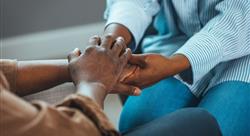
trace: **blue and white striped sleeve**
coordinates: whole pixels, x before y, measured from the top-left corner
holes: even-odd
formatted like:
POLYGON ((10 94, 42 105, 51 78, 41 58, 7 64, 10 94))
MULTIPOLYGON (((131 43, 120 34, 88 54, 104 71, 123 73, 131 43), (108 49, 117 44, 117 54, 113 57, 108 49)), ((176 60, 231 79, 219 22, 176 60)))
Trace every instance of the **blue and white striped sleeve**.
POLYGON ((203 77, 212 69, 219 63, 231 60, 245 56, 250 54, 250 4, 249 0, 224 0, 215 7, 219 12, 219 14, 208 22, 203 29, 188 40, 175 54, 182 54, 186 56, 190 61, 193 75, 192 76, 192 84, 199 80, 203 77))
MULTIPOLYGON (((141 39, 146 29, 152 21, 152 17, 159 11, 159 4, 157 0, 107 0, 107 6, 106 10, 104 14, 104 18, 108 20, 107 21, 106 26, 112 23, 118 23, 123 25, 128 28, 128 29, 132 34, 135 41, 135 45, 137 45, 141 39)), ((136 48, 136 46, 135 46, 131 48, 136 48)))

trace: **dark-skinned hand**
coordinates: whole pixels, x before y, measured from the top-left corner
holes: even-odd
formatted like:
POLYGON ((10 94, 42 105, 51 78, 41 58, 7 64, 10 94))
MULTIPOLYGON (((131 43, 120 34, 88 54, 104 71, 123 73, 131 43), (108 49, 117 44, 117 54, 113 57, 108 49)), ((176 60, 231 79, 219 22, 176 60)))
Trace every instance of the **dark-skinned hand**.
POLYGON ((154 84, 155 83, 161 80, 170 76, 172 76, 179 73, 188 68, 189 68, 189 64, 190 65, 188 60, 185 56, 181 55, 176 55, 168 58, 159 54, 134 54, 130 57, 129 62, 131 64, 136 65, 138 66, 134 72, 125 78, 124 78, 122 82, 126 84, 137 86, 141 88, 144 88, 154 84))
POLYGON ((131 55, 131 50, 126 48, 123 39, 121 38, 114 39, 110 36, 106 36, 101 39, 103 43, 100 43, 100 38, 95 36, 89 39, 90 46, 86 48, 82 54, 79 49, 74 50, 68 57, 69 63, 69 69, 72 79, 76 85, 83 81, 90 83, 97 83, 102 85, 108 93, 120 93, 132 95, 137 95, 140 90, 136 87, 123 84, 119 82, 119 79, 125 66, 126 66, 129 59, 131 55), (109 46, 112 42, 114 46, 109 46), (126 92, 120 90, 125 90, 126 87, 126 92))

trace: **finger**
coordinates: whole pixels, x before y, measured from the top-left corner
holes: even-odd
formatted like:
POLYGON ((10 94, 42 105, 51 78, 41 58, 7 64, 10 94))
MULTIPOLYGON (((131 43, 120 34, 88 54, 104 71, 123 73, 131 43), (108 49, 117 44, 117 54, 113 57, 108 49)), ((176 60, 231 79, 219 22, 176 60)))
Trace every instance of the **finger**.
POLYGON ((88 54, 92 52, 92 51, 96 49, 96 46, 92 46, 94 45, 90 46, 92 45, 88 46, 87 46, 84 51, 84 54, 88 54))
POLYGON ((142 68, 146 67, 145 55, 139 54, 132 54, 128 61, 130 64, 137 65, 141 67, 142 68))
POLYGON ((121 59, 126 65, 127 63, 130 59, 132 55, 132 53, 131 49, 127 48, 126 48, 125 52, 121 55, 121 59))
POLYGON ((119 78, 119 81, 124 84, 128 84, 140 87, 144 87, 142 85, 143 82, 141 82, 141 80, 143 81, 141 76, 141 74, 140 76, 141 71, 139 66, 136 66, 131 73, 130 73, 122 78, 119 78))
POLYGON ((126 64, 126 65, 123 70, 120 76, 119 81, 122 82, 127 78, 131 76, 133 74, 134 74, 138 66, 129 64, 126 64))
POLYGON ((101 38, 97 35, 93 36, 89 39, 89 45, 100 45, 101 41, 101 38))
POLYGON ((141 94, 141 89, 137 87, 125 84, 119 83, 118 83, 110 93, 117 93, 126 95, 130 95, 137 96, 141 94))
POLYGON ((81 53, 79 49, 77 48, 75 48, 68 56, 68 62, 72 61, 74 59, 80 56, 81 53))
POLYGON ((124 39, 122 37, 118 37, 115 42, 112 48, 112 52, 113 50, 116 56, 121 56, 125 50, 126 49, 126 45, 124 39))
POLYGON ((138 72, 139 68, 138 66, 132 65, 134 66, 130 66, 130 68, 126 68, 122 71, 124 71, 121 75, 119 79, 120 82, 126 83, 132 79, 132 81, 137 79, 136 78, 138 75, 135 73, 138 72))
POLYGON ((101 46, 107 49, 111 49, 111 48, 115 41, 112 35, 109 34, 105 36, 101 39, 101 46))
POLYGON ((131 50, 130 50, 128 47, 122 55, 121 54, 120 60, 119 60, 122 67, 125 67, 128 63, 128 61, 132 54, 131 50))

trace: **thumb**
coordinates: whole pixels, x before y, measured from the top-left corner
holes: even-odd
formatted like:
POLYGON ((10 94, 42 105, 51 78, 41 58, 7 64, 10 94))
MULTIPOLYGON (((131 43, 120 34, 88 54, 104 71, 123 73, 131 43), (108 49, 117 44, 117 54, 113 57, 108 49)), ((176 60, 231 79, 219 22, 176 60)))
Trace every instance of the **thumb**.
POLYGON ((111 90, 110 93, 117 93, 127 95, 139 96, 141 93, 141 89, 137 87, 121 83, 119 83, 115 85, 114 89, 111 90))
POLYGON ((129 59, 130 60, 128 60, 130 64, 135 65, 137 65, 141 67, 142 68, 146 67, 146 61, 145 60, 146 56, 142 54, 132 54, 129 59))
POLYGON ((128 77, 129 77, 134 73, 135 73, 136 70, 138 66, 129 64, 127 64, 124 68, 120 76, 119 81, 123 81, 128 77))
POLYGON ((81 53, 79 49, 77 48, 75 48, 74 51, 71 52, 68 56, 68 62, 69 62, 76 58, 80 56, 81 53))

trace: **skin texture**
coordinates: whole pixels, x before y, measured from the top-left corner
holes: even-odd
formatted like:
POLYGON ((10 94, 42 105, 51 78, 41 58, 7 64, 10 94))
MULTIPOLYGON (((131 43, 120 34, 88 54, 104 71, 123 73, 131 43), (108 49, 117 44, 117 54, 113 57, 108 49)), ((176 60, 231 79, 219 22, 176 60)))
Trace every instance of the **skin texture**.
POLYGON ((137 86, 141 88, 144 88, 149 86, 167 77, 172 76, 181 72, 189 68, 189 66, 190 66, 186 57, 182 55, 176 55, 169 58, 167 58, 161 55, 157 54, 142 54, 136 55, 132 55, 129 61, 129 63, 133 64, 138 66, 134 72, 130 75, 125 78, 121 82, 132 85, 137 86))
MULTIPOLYGON (((71 82, 73 80, 71 79, 72 76, 70 74, 68 70, 68 61, 67 60, 33 60, 33 61, 19 61, 17 66, 17 81, 16 81, 17 86, 16 89, 18 90, 18 95, 24 96, 29 94, 37 93, 38 92, 47 89, 66 82, 71 82)), ((102 47, 102 49, 90 47, 85 51, 87 54, 88 52, 93 52, 91 50, 104 50, 104 48, 109 48, 110 51, 111 49, 115 51, 115 53, 112 54, 106 54, 111 56, 118 56, 121 57, 122 53, 124 53, 125 50, 126 49, 126 44, 124 43, 124 39, 121 38, 120 39, 113 39, 113 37, 110 36, 107 36, 102 38, 94 36, 94 37, 90 38, 89 45, 91 45, 91 46, 101 46, 102 47), (103 44, 102 45, 100 43, 101 40, 104 40, 103 44), (115 48, 111 48, 112 46, 111 45, 116 45, 114 46, 115 48)), ((108 90, 109 93, 121 93, 126 95, 139 95, 140 94, 140 90, 137 88, 133 86, 122 84, 122 83, 116 84, 112 89, 108 90)), ((88 62, 98 62, 99 64, 88 63, 85 61, 84 64, 78 64, 78 65, 81 65, 81 68, 83 68, 84 70, 93 69, 93 67, 98 67, 106 63, 109 64, 116 60, 111 60, 109 63, 107 63, 107 60, 105 61, 105 63, 101 61, 105 60, 101 57, 101 59, 97 59, 98 58, 98 55, 102 55, 103 56, 103 54, 93 54, 88 57, 92 57, 92 59, 91 60, 88 59, 88 62), (89 67, 91 65, 91 67, 89 67), (86 68, 84 68, 86 66, 86 68)), ((125 77, 127 75, 131 74, 133 70, 135 70, 135 67, 131 65, 126 65, 120 77, 125 77)), ((105 66, 108 66, 105 68, 104 73, 106 72, 107 68, 108 70, 113 69, 109 65, 105 65, 105 66)), ((107 74, 107 75, 100 74, 103 75, 105 78, 111 76, 107 74)), ((99 79, 100 75, 93 75, 95 78, 98 77, 99 79)), ((127 53, 131 53, 131 51, 130 50, 127 50, 127 53)), ((92 74, 89 74, 84 76, 92 76, 92 74)), ((96 71, 93 72, 94 74, 96 71)))
POLYGON ((115 40, 118 37, 123 37, 126 45, 130 45, 130 42, 131 44, 133 37, 132 39, 132 35, 128 29, 124 26, 120 24, 115 23, 111 23, 113 24, 109 24, 105 29, 104 32, 103 36, 104 34, 104 36, 109 35, 113 37, 115 40))
POLYGON ((33 61, 19 61, 17 67, 17 77, 16 82, 18 93, 21 97, 22 96, 34 93, 53 87, 62 83, 71 81, 71 79, 68 70, 68 64, 67 60, 37 60, 33 61))
MULTIPOLYGON (((117 37, 115 41, 114 38, 112 35, 108 34, 106 36, 102 37, 102 38, 98 36, 94 36, 90 38, 89 43, 90 45, 97 46, 95 45, 100 46, 103 44, 106 48, 111 49, 118 47, 121 51, 119 55, 122 55, 120 54, 125 52, 126 46, 124 38, 120 37, 117 37)), ((122 83, 123 82, 119 82, 108 92, 111 93, 117 93, 127 95, 140 95, 141 91, 138 87, 122 83)), ((125 78, 131 75, 135 71, 137 66, 136 65, 132 65, 128 63, 124 66, 124 68, 120 76, 119 77, 119 81, 121 81, 125 78)), ((107 76, 109 76, 108 74, 107 76)))
MULTIPOLYGON (((164 78, 177 74, 190 68, 190 63, 189 61, 184 55, 178 54, 168 58, 160 55, 158 54, 144 54, 142 55, 134 55, 130 58, 129 63, 133 65, 128 69, 125 69, 124 72, 120 78, 122 83, 129 85, 138 86, 138 87, 143 88, 153 84, 164 78)), ((108 35, 114 38, 115 38, 119 36, 123 37, 127 46, 131 44, 133 39, 132 35, 126 27, 120 24, 119 24, 114 23, 109 25, 105 28, 103 36, 108 35)), ((123 87, 122 92, 127 92, 125 87, 124 89, 123 87)), ((99 42, 104 42, 101 40, 99 40, 99 42)))
POLYGON ((168 76, 174 75, 190 67, 188 59, 182 55, 176 55, 170 58, 166 58, 160 55, 155 54, 141 55, 131 55, 131 51, 125 48, 132 40, 132 35, 124 26, 117 24, 110 24, 105 30, 103 37, 93 36, 89 41, 90 46, 82 54, 78 48, 70 54, 68 59, 69 65, 66 60, 50 60, 24 61, 18 62, 17 75, 17 88, 19 91, 19 95, 25 95, 37 92, 73 80, 80 94, 88 96, 97 101, 102 107, 103 101, 107 93, 120 93, 130 95, 138 95, 142 92, 137 86, 142 88, 152 84, 168 76))
POLYGON ((140 95, 140 89, 134 86, 127 85, 120 82, 120 77, 124 77, 131 74, 135 70, 135 66, 127 65, 127 63, 131 55, 131 51, 128 49, 126 49, 126 45, 123 38, 114 39, 110 36, 106 36, 102 38, 98 37, 92 37, 89 42, 90 45, 82 54, 78 48, 69 54, 68 60, 46 60, 26 61, 22 61, 18 62, 17 71, 17 88, 19 95, 23 96, 29 94, 35 93, 55 86, 66 82, 70 82, 73 80, 77 88, 77 93, 83 95, 88 96, 97 102, 101 106, 103 106, 103 102, 108 92, 109 93, 121 93, 129 95, 140 95), (103 41, 101 45, 100 41, 103 41))
POLYGON ((35 93, 39 91, 53 87, 62 83, 67 82, 73 81, 77 88, 77 93, 87 96, 91 98, 97 102, 103 108, 103 102, 105 98, 108 93, 122 93, 130 95, 139 95, 140 91, 137 87, 126 85, 119 82, 121 75, 125 75, 132 74, 130 68, 136 69, 135 67, 127 64, 130 57, 131 57, 131 53, 130 49, 126 49, 126 45, 123 38, 114 39, 110 36, 106 36, 102 38, 98 37, 91 38, 89 42, 90 46, 82 53, 77 49, 70 53, 67 60, 46 60, 26 61, 22 61, 18 62, 17 71, 17 89, 20 95, 25 95, 35 93), (104 41, 101 44, 100 41, 104 41), (126 92, 122 91, 125 90, 126 92))
POLYGON ((113 39, 111 36, 106 36, 101 39, 102 43, 99 44, 100 38, 96 37, 91 38, 89 42, 93 45, 87 48, 82 54, 79 49, 75 49, 68 57, 69 65, 69 71, 73 81, 77 87, 78 93, 88 96, 95 100, 97 103, 103 107, 103 102, 107 94, 112 92, 115 88, 120 88, 127 87, 131 94, 135 94, 137 88, 129 86, 124 85, 119 82, 119 78, 124 68, 127 64, 130 57, 131 57, 131 53, 130 49, 123 50, 127 47, 122 38, 113 39))

